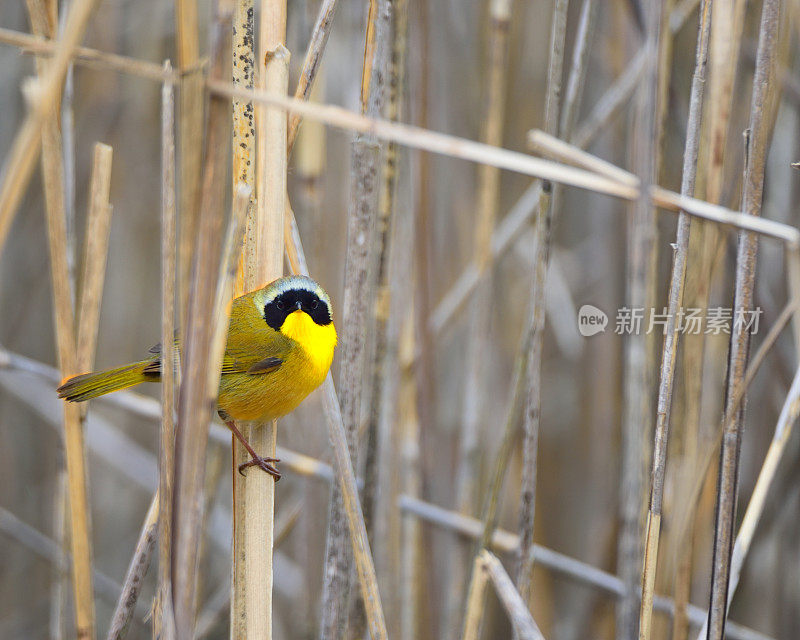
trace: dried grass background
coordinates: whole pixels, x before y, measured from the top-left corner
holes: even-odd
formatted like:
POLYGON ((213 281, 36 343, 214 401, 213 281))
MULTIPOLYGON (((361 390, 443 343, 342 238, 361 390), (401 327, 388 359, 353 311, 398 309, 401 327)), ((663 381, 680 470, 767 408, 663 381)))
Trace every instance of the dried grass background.
MULTIPOLYGON (((521 342, 529 323, 536 234, 533 215, 494 261, 485 280, 441 331, 431 335, 420 329, 479 251, 480 165, 399 145, 388 283, 390 294, 388 404, 382 407, 392 429, 378 451, 382 479, 368 528, 389 638, 460 638, 480 527, 468 538, 456 532, 466 403, 477 426, 477 452, 469 468, 473 494, 465 514, 482 519, 504 433, 521 342), (475 403, 467 403, 472 341, 480 340, 475 403), (484 304, 488 331, 475 332, 475 315, 484 304), (419 500, 452 512, 431 514, 419 500)), ((638 478, 635 578, 630 591, 637 623, 662 339, 641 340, 648 382, 633 399, 627 393, 627 340, 613 333, 616 309, 630 304, 627 284, 634 203, 567 186, 557 192, 544 299, 534 541, 584 564, 567 573, 537 558, 532 575, 530 613, 547 640, 636 637, 621 610, 618 582, 592 573, 587 565, 620 576, 621 484, 624 475, 623 426, 633 400, 650 402, 637 426, 642 442, 630 475, 638 478), (576 312, 585 303, 609 313, 609 329, 589 339, 578 335, 576 312)), ((59 550, 64 547, 62 409, 53 389, 61 375, 38 365, 57 366, 42 173, 38 162, 0 256, 0 638, 74 638, 72 590, 59 550)), ((98 369, 136 360, 161 339, 161 83, 99 66, 74 65, 74 188, 75 270, 79 274, 95 142, 113 147, 110 194, 113 211, 96 351, 98 369)), ((471 140, 486 140, 494 1, 408 2, 408 48, 399 120, 471 140)), ((707 336, 702 381, 688 376, 683 336, 678 347, 655 593, 675 599, 677 570, 687 546, 678 535, 704 455, 712 455, 691 542, 691 603, 707 611, 711 580, 717 465, 729 336, 707 336), (686 402, 697 387, 701 405, 698 436, 688 435, 686 402)), ((87 437, 97 635, 104 635, 158 480, 159 418, 157 405, 149 418, 104 400, 90 404, 87 437)), ((781 458, 732 603, 727 637, 794 639, 800 631, 800 447, 794 434, 781 458)), ((276 490, 273 638, 320 637, 331 467, 303 466, 287 453, 276 490)), ((312 275, 329 291, 341 336, 353 133, 305 120, 288 168, 288 190, 312 275)), ((545 128, 553 4, 511 2, 500 147, 528 153, 527 131, 545 128)), ((768 92, 778 100, 765 116, 775 122, 767 150, 762 217, 796 227, 800 174, 789 165, 800 160, 800 75, 796 72, 800 3, 782 2, 775 79, 768 92)), ((228 433, 212 430, 206 467, 206 509, 199 575, 198 633, 210 638, 228 637, 231 489, 228 433)), ((788 326, 773 345, 748 390, 739 469, 737 532, 798 366, 797 345, 788 326)), ((643 47, 648 2, 610 0, 596 4, 589 27, 586 81, 576 105, 575 132, 643 47)), ((176 59, 175 16, 171 2, 106 0, 97 4, 82 45, 155 63, 176 59)), ((669 73, 656 184, 679 192, 698 29, 698 2, 669 1, 662 24, 674 24, 683 9, 689 12, 662 58, 669 73)), ((367 2, 338 5, 312 100, 360 111, 367 2)), ((745 4, 721 183, 721 205, 740 211, 744 160, 743 131, 748 127, 762 2, 745 4)), ((753 303, 764 311, 750 348, 752 356, 791 299, 788 242, 761 237, 753 303)), ((10 44, 0 31, 0 152, 5 159, 28 109, 21 88, 35 70, 35 57, 10 44)), ((278 446, 333 465, 320 392, 316 392, 278 426, 278 446)), ((646 169, 637 160, 637 97, 631 96, 588 146, 589 152, 639 175, 646 169)), ((651 303, 659 312, 666 306, 678 216, 656 210, 651 303)), ((288 5, 289 93, 293 93, 320 2, 296 0, 288 5)), ((518 533, 524 440, 518 435, 504 469, 497 528, 518 533)), ((731 307, 736 275, 737 232, 721 226, 721 253, 711 283, 708 307, 731 307)), ((499 225, 532 182, 531 176, 503 170, 493 207, 499 225)), ((490 585, 482 610, 482 638, 512 637, 506 611, 490 585)), ((151 637, 151 623, 144 619, 156 592, 158 570, 152 561, 127 638, 151 637)), ((584 2, 572 0, 567 11, 562 98, 566 92, 584 2)), ((707 83, 695 196, 705 199, 709 160, 709 87, 707 83)), ((0 4, 0 28, 31 33, 24 2, 0 4)), ((652 638, 684 637, 660 606, 655 607, 652 638)), ((517 555, 506 536, 493 549, 516 581, 517 555)), ((208 56, 210 2, 199 2, 201 56, 208 56)), ((690 243, 686 296, 700 272, 700 253, 690 243)), ((356 603, 349 614, 352 636, 365 633, 356 603)), ((363 478, 368 436, 360 430, 358 473, 363 478)), ((158 400, 159 388, 144 385, 136 391, 158 400)), ((368 423, 369 399, 362 397, 362 423, 368 423)), ((333 375, 340 393, 349 380, 339 380, 337 358, 333 375)), ((494 575, 490 558, 474 565, 494 575)))

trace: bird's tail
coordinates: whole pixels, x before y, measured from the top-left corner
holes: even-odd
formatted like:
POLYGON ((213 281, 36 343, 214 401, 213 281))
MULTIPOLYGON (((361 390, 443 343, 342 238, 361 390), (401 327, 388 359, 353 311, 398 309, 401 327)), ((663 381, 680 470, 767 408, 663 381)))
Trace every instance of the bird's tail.
POLYGON ((100 372, 88 373, 69 378, 57 389, 58 397, 73 402, 81 402, 136 385, 142 382, 149 381, 157 382, 160 378, 158 361, 151 359, 100 372))

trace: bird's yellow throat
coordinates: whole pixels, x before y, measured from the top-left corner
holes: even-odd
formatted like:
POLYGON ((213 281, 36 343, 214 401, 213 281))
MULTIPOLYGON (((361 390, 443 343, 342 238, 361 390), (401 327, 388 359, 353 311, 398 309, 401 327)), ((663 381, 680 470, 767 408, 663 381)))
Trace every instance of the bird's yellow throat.
POLYGON ((308 357, 316 375, 323 379, 330 367, 332 362, 334 348, 337 342, 337 335, 332 322, 323 326, 316 324, 308 314, 301 310, 297 310, 287 316, 280 329, 281 333, 299 343, 306 353, 308 357))

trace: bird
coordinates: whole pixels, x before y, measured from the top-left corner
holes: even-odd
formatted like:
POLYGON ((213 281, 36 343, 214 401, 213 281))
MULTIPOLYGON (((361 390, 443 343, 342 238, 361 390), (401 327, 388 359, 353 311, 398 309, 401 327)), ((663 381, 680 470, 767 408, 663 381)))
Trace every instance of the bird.
MULTIPOLYGON (((324 381, 332 364, 337 338, 329 295, 310 277, 294 275, 280 278, 259 289, 234 298, 230 304, 229 325, 217 397, 217 413, 253 458, 238 467, 241 474, 249 466, 257 466, 278 480, 282 476, 275 465, 279 459, 258 456, 236 426, 236 422, 245 421, 265 422, 285 415, 293 410, 324 381)), ((155 345, 146 359, 112 369, 79 375, 66 379, 57 391, 59 397, 69 402, 81 402, 145 382, 160 382, 162 368, 161 345, 155 345)))

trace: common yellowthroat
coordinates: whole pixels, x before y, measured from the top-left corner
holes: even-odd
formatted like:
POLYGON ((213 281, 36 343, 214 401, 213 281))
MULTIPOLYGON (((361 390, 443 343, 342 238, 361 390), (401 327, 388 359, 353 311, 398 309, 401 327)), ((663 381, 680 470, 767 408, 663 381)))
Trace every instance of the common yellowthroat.
MULTIPOLYGON (((281 473, 271 464, 279 460, 259 457, 236 427, 235 421, 266 421, 288 414, 312 391, 323 382, 331 366, 337 335, 332 319, 330 299, 324 290, 312 279, 301 276, 291 276, 278 279, 262 288, 236 298, 231 302, 229 327, 219 386, 217 403, 220 416, 253 457, 251 461, 240 466, 240 472, 246 467, 256 465, 279 480, 281 473)), ((80 402, 145 382, 160 382, 161 364, 160 345, 151 349, 151 358, 109 370, 79 375, 68 379, 57 390, 59 396, 67 401, 80 402)))

